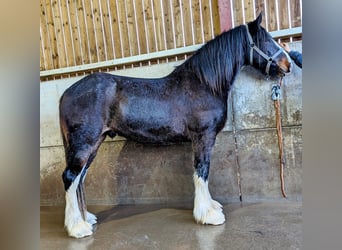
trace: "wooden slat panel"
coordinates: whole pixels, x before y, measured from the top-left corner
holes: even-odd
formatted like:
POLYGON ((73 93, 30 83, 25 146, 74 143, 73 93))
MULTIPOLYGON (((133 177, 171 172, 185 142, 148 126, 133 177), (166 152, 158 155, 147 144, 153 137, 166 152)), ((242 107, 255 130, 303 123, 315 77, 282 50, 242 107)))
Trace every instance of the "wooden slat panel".
MULTIPOLYGON (((177 48, 202 43, 209 40, 220 32, 219 0, 101 0, 40 0, 41 11, 40 16, 40 67, 42 71, 78 65, 89 64, 120 58, 177 48)), ((234 20, 234 26, 253 20, 255 16, 262 11, 266 14, 262 24, 270 31, 292 28, 301 26, 301 0, 233 0, 228 3, 232 8, 234 20)))

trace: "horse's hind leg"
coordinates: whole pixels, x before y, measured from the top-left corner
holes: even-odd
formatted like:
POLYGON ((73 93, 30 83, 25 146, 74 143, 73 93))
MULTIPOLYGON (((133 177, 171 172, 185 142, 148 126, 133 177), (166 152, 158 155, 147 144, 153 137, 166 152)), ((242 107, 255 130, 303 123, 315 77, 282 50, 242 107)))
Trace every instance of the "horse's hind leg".
POLYGON ((81 129, 77 135, 69 135, 69 138, 76 138, 70 140, 67 145, 65 150, 66 154, 67 167, 63 173, 63 180, 66 193, 65 222, 65 226, 70 236, 77 238, 81 238, 92 234, 92 224, 96 223, 96 217, 90 213, 86 211, 86 208, 84 192, 84 181, 87 171, 91 162, 95 156, 98 148, 105 137, 100 135, 97 139, 95 135, 93 139, 83 138, 81 129))
MULTIPOLYGON (((92 225, 96 224, 97 223, 97 219, 96 216, 88 211, 87 211, 85 199, 84 182, 90 165, 95 157, 97 152, 97 147, 93 153, 92 153, 88 159, 88 161, 84 170, 81 175, 80 181, 78 187, 76 191, 77 197, 79 204, 80 209, 83 219, 92 225)), ((103 138, 102 137, 101 142, 104 140, 104 135, 103 138)))
POLYGON ((208 187, 208 182, 210 163, 210 156, 215 140, 215 134, 211 134, 198 134, 194 135, 192 141, 193 145, 194 157, 194 162, 195 172, 193 177, 194 179, 195 193, 193 214, 195 219, 197 223, 206 224, 219 225, 225 223, 225 218, 222 212, 222 205, 216 201, 211 198, 208 187))

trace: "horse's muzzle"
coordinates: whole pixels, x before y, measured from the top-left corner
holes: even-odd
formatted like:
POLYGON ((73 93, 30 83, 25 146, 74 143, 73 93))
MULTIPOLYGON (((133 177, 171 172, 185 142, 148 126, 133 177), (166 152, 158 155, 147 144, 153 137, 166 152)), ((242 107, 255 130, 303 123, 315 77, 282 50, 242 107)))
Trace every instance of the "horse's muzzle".
POLYGON ((291 61, 287 60, 287 58, 286 57, 282 57, 278 62, 279 72, 277 72, 281 75, 284 75, 290 73, 292 69, 292 65, 291 61))

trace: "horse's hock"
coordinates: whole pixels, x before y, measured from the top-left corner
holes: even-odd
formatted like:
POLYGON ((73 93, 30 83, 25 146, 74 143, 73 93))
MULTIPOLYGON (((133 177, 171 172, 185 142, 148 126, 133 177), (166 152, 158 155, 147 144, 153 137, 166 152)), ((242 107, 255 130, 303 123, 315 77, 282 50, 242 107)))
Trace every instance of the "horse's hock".
MULTIPOLYGON (((279 167, 279 157, 274 106, 271 97, 271 86, 275 82, 268 80, 251 67, 245 67, 238 76, 228 102, 229 107, 227 123, 223 131, 218 135, 212 155, 210 181, 209 188, 213 197, 222 203, 238 201, 241 195, 243 201, 272 200, 283 200, 280 188, 279 167)), ((193 171, 191 143, 183 143, 170 146, 158 146, 144 145, 119 138, 112 140, 108 137, 100 148, 87 176, 86 194, 87 204, 127 204, 150 203, 192 203, 194 189, 192 179, 193 171)), ((65 167, 64 152, 59 128, 58 111, 59 98, 65 89, 82 77, 43 82, 41 85, 40 98, 41 119, 40 124, 40 169, 41 205, 51 205, 64 204, 64 189, 61 175, 65 167)), ((302 84, 302 71, 295 65, 293 72, 285 77, 282 89, 281 109, 285 157, 286 162, 284 170, 285 188, 289 200, 301 200, 302 196, 302 84)), ((172 70, 175 63, 165 64, 114 72, 119 74, 142 77, 156 77, 166 74, 172 70)), ((301 41, 290 44, 291 48, 301 51, 301 41)))

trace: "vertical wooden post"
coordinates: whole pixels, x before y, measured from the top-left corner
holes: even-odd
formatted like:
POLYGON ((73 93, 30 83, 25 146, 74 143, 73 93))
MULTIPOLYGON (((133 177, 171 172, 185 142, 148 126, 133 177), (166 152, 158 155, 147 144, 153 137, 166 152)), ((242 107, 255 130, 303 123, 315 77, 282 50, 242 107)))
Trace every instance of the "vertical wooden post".
POLYGON ((230 0, 218 0, 219 17, 220 21, 220 28, 221 32, 227 31, 228 30, 232 28, 232 20, 231 9, 231 5, 230 0))

